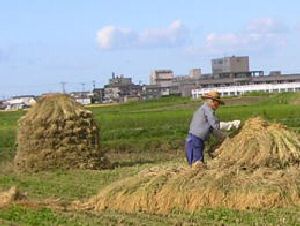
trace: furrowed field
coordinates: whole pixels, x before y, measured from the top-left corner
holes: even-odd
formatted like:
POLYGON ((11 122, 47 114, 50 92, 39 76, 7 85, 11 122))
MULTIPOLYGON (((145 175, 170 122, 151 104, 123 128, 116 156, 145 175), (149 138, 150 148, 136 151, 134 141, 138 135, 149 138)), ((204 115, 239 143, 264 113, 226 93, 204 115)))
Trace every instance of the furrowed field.
MULTIPOLYGON (((71 170, 67 171, 61 170, 33 173, 19 173, 13 172, 11 163, 17 147, 15 142, 17 130, 17 121, 26 111, 0 112, 0 191, 8 190, 11 186, 16 186, 23 192, 27 192, 28 199, 36 200, 59 199, 66 202, 86 199, 94 195, 106 185, 125 177, 135 175, 140 171, 150 167, 177 162, 184 162, 184 141, 193 112, 199 107, 201 101, 194 101, 189 98, 175 97, 169 97, 154 101, 105 106, 94 106, 90 108, 100 125, 101 148, 105 150, 109 159, 116 168, 109 170, 98 171, 86 170, 71 170)), ((54 210, 50 208, 34 208, 29 206, 13 205, 8 208, 0 209, 0 225, 9 225, 13 223, 19 225, 113 225, 121 224, 128 225, 180 225, 184 224, 191 225, 215 224, 236 225, 246 224, 261 225, 300 225, 300 209, 298 208, 231 210, 233 209, 212 209, 206 208, 193 213, 186 213, 174 210, 169 216, 159 215, 151 215, 142 213, 126 214, 109 210, 105 211, 101 214, 81 211, 75 212, 54 210)), ((271 122, 279 122, 300 133, 300 94, 296 94, 257 95, 229 98, 225 99, 226 105, 221 107, 216 113, 222 122, 237 119, 245 120, 254 116, 261 116, 271 122)), ((214 139, 207 145, 208 149, 213 145, 214 139)))

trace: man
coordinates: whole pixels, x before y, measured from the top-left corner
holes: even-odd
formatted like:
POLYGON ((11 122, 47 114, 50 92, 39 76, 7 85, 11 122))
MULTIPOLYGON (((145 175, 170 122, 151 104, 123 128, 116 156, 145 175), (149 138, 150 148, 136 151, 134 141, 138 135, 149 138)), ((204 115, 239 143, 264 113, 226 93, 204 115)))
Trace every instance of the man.
POLYGON ((205 166, 204 161, 204 149, 205 147, 204 142, 207 140, 210 133, 214 133, 219 139, 223 139, 224 136, 220 129, 220 125, 219 121, 215 116, 215 111, 219 108, 220 104, 224 104, 220 97, 220 93, 212 91, 200 97, 206 101, 198 110, 194 112, 192 120, 190 124, 190 128, 189 133, 186 140, 186 157, 189 164, 193 167, 200 167, 205 166))

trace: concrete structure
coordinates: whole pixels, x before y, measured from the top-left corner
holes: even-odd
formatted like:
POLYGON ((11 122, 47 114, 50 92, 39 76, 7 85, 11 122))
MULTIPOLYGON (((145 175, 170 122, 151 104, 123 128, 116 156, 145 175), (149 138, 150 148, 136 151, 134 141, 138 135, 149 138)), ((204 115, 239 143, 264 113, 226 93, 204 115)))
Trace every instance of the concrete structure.
POLYGON ((93 103, 102 103, 104 99, 104 88, 94 88, 93 91, 94 96, 93 97, 93 103))
MULTIPOLYGON (((117 76, 113 73, 108 85, 104 86, 103 92, 103 102, 125 102, 128 100, 136 100, 143 99, 143 100, 160 98, 162 96, 175 95, 188 96, 192 96, 192 90, 199 89, 221 89, 224 95, 237 95, 240 93, 249 92, 248 88, 244 91, 232 91, 232 88, 225 88, 228 87, 246 87, 255 85, 272 84, 272 85, 294 83, 300 82, 300 74, 283 74, 279 71, 271 71, 269 75, 265 75, 263 71, 250 71, 249 64, 249 56, 241 56, 237 57, 233 56, 231 57, 225 57, 212 60, 213 73, 208 73, 202 74, 200 69, 192 69, 188 74, 175 77, 173 70, 156 70, 150 73, 150 85, 134 85, 131 80, 131 78, 124 78, 124 75, 117 76)), ((266 89, 270 92, 276 92, 276 88, 272 89, 266 89)), ((292 88, 287 88, 288 92, 292 88)), ((278 88, 282 90, 286 88, 278 88)), ((259 87, 256 88, 260 91, 259 87)))
POLYGON ((163 87, 168 87, 172 86, 172 81, 174 77, 174 74, 172 70, 154 70, 150 75, 150 85, 157 85, 163 87))
POLYGON ((2 101, 0 101, 0 110, 2 110, 6 109, 6 105, 4 100, 2 101))
POLYGON ((142 99, 145 100, 157 99, 161 97, 161 89, 163 89, 159 86, 157 85, 144 85, 142 88, 142 99))
POLYGON ((70 96, 74 98, 75 101, 84 105, 91 104, 92 102, 92 101, 94 94, 89 92, 73 92, 69 94, 71 95, 70 96))
POLYGON ((108 86, 104 87, 104 90, 103 103, 106 103, 119 102, 119 94, 120 90, 119 87, 113 87, 108 86))
POLYGON ((193 79, 200 79, 201 77, 201 69, 191 69, 189 75, 190 78, 193 79))
POLYGON ((114 71, 112 74, 112 78, 110 79, 109 80, 109 86, 126 86, 134 84, 132 83, 132 79, 130 78, 125 78, 123 74, 119 75, 120 76, 116 75, 115 75, 114 71))
POLYGON ((131 78, 125 78, 122 74, 118 76, 115 75, 115 73, 112 73, 112 77, 113 78, 109 79, 109 84, 104 86, 103 91, 99 89, 93 89, 98 92, 97 96, 102 95, 102 103, 120 102, 120 103, 129 101, 140 100, 142 95, 142 86, 138 85, 134 85, 131 78))
POLYGON ((222 76, 219 76, 223 73, 228 73, 245 72, 249 72, 250 69, 249 64, 249 57, 247 56, 241 56, 239 57, 233 56, 231 57, 226 57, 214 59, 212 59, 212 73, 218 78, 222 78, 222 76))
POLYGON ((207 93, 212 90, 216 91, 221 93, 222 96, 235 96, 247 93, 256 92, 273 93, 294 92, 300 92, 300 82, 295 82, 297 83, 274 84, 266 84, 238 86, 219 87, 194 89, 192 91, 192 99, 196 99, 207 93))

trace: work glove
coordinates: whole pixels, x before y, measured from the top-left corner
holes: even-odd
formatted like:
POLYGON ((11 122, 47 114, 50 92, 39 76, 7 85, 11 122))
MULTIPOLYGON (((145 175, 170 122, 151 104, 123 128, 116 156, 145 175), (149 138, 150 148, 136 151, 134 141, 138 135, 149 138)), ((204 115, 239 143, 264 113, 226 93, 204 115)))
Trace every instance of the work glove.
POLYGON ((240 124, 240 120, 232 120, 234 121, 226 122, 220 122, 220 129, 224 131, 229 131, 234 128, 237 129, 239 128, 240 124))

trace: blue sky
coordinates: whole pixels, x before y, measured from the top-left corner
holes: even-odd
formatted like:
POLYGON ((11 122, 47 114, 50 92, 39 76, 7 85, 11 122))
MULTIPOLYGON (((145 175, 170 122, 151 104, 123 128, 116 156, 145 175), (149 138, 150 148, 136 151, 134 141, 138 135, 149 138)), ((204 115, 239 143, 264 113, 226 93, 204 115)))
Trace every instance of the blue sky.
POLYGON ((157 69, 171 69, 178 75, 186 74, 193 68, 200 68, 204 74, 212 71, 210 62, 212 58, 235 55, 250 55, 250 66, 252 70, 263 70, 267 72, 277 70, 287 73, 300 72, 300 62, 298 55, 300 51, 300 17, 298 12, 300 8, 300 2, 295 0, 254 0, 250 1, 232 0, 223 1, 219 0, 210 1, 192 0, 129 0, 125 1, 115 0, 106 1, 102 0, 33 0, 29 1, 21 0, 0 0, 0 99, 6 96, 24 94, 40 94, 46 92, 52 92, 61 91, 60 81, 66 82, 66 91, 81 91, 84 83, 85 90, 92 89, 92 80, 96 81, 96 86, 101 87, 108 82, 112 72, 132 77, 135 83, 141 82, 147 84, 150 71, 157 69))

